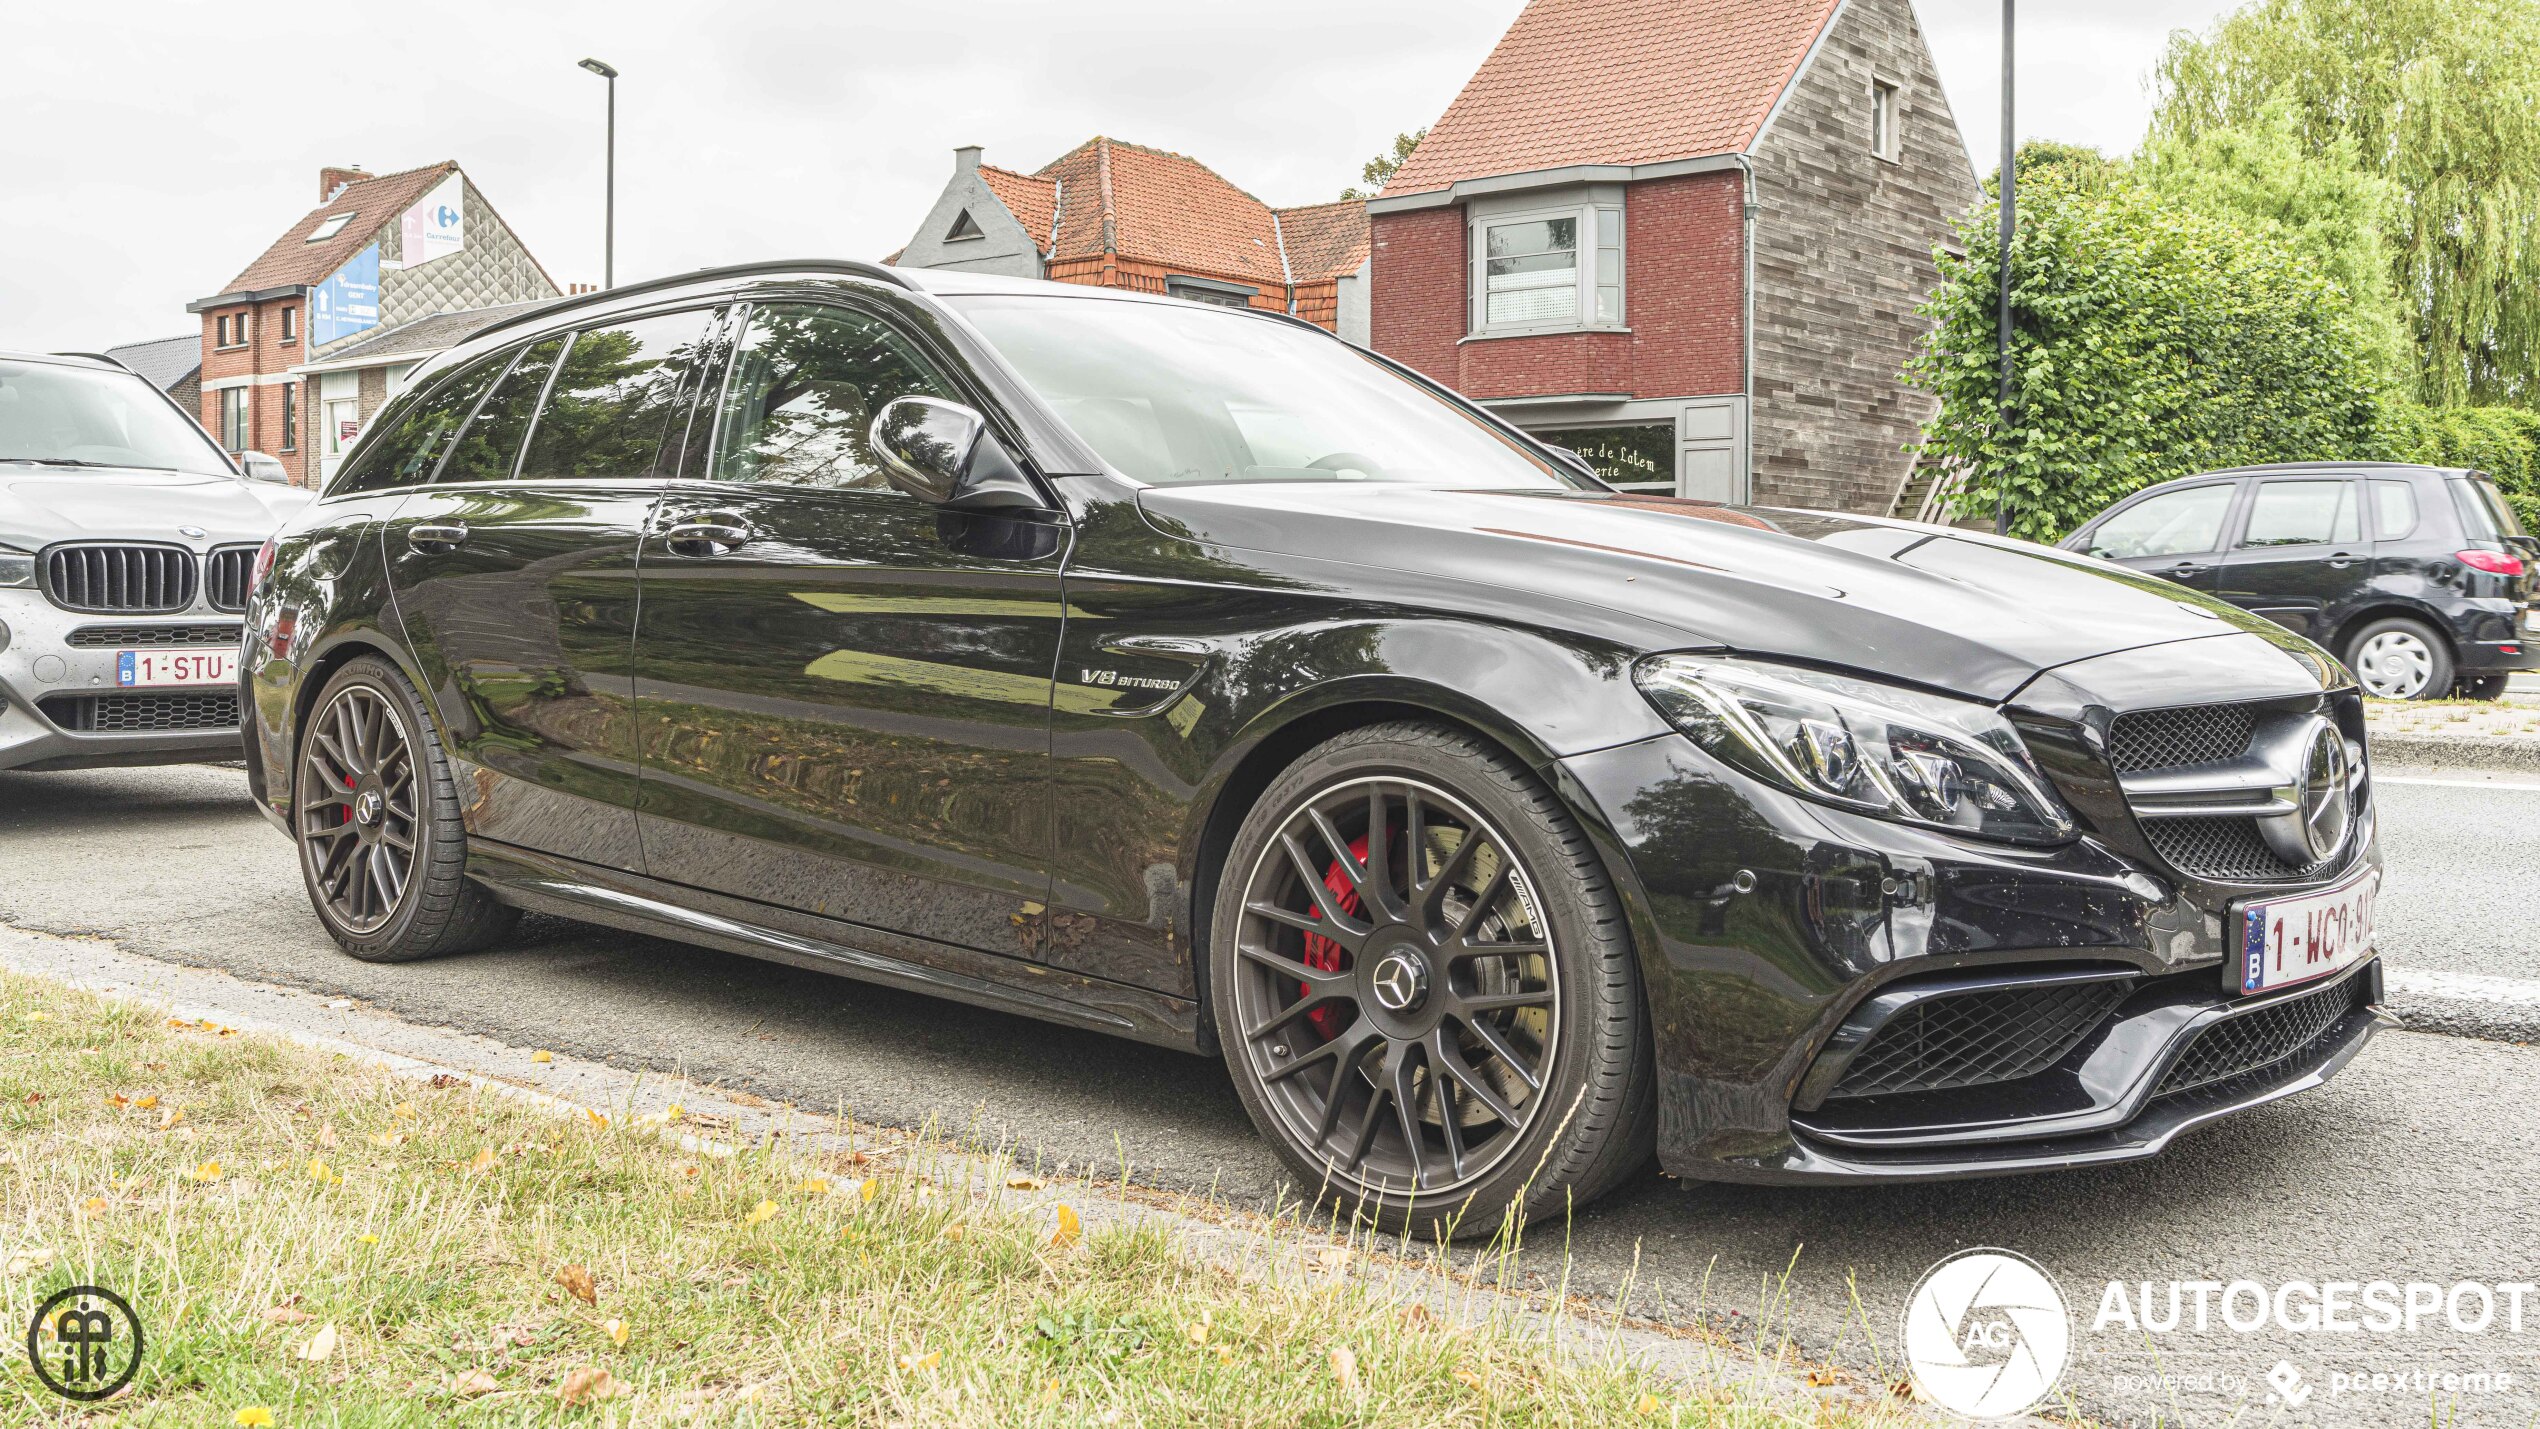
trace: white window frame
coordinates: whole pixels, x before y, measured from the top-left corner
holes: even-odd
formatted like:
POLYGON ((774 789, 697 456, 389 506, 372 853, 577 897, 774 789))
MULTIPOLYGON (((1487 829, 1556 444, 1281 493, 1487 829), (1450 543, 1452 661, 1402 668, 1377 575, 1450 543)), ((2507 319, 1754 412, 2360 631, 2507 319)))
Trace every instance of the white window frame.
POLYGON ((1468 220, 1469 290, 1468 334, 1474 338, 1584 331, 1626 331, 1629 297, 1626 211, 1623 202, 1592 197, 1578 201, 1527 209, 1475 211, 1468 220), (1488 321, 1487 234, 1495 227, 1565 218, 1576 219, 1579 241, 1573 316, 1557 322, 1492 324, 1488 321), (1597 284, 1598 220, 1601 212, 1614 213, 1616 234, 1618 313, 1614 319, 1599 320, 1594 317, 1597 284))
POLYGON ((1899 82, 1882 74, 1874 74, 1869 83, 1869 116, 1870 150, 1875 158, 1890 163, 1902 163, 1903 87, 1899 82))

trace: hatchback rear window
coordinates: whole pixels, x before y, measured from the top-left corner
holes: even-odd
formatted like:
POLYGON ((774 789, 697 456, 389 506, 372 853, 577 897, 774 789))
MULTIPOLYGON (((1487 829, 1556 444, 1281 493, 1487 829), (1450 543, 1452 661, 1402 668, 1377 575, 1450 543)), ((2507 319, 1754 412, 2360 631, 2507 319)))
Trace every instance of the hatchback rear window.
POLYGON ((2455 478, 2449 484, 2465 530, 2474 539, 2499 539, 2503 537, 2520 537, 2527 534, 2513 511, 2491 479, 2481 473, 2455 478))

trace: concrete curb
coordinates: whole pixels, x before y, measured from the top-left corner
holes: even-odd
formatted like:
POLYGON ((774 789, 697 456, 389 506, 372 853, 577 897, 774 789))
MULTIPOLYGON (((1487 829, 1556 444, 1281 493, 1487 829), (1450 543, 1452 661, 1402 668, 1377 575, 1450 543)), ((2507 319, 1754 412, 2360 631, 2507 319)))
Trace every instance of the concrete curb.
POLYGON ((2521 1044, 2540 1043, 2540 981, 2391 967, 2385 973, 2389 1007, 2410 1030, 2521 1044))
POLYGON ((2425 769, 2463 768, 2540 773, 2540 738, 2500 735, 2452 735, 2378 732, 2369 734, 2369 750, 2376 763, 2399 764, 2425 769))

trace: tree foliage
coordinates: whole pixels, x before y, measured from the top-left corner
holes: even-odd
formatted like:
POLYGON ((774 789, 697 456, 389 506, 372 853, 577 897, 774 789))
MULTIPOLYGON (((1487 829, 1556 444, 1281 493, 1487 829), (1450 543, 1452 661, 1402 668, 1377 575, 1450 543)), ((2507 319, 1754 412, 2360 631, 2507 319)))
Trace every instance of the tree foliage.
POLYGON ((1396 134, 1389 150, 1372 157, 1362 168, 1362 185, 1345 188, 1339 196, 1344 200, 1372 198, 1379 193, 1390 178, 1411 155, 1428 131, 1425 126, 1419 130, 1396 134))
POLYGON ((2156 143, 2192 143, 2220 128, 2264 133, 2270 104, 2283 104, 2291 131, 2309 153, 2325 157, 2344 149, 2388 182, 2397 200, 2386 212, 2386 257, 2415 343, 2420 394, 2434 404, 2540 399, 2540 0, 2254 0, 2203 34, 2177 34, 2157 70, 2156 143))
POLYGON ((2171 204, 2124 170, 2024 163, 2021 220, 2013 254, 2014 401, 2006 414, 1998 403, 1996 343, 1997 205, 1982 204, 1959 227, 1965 257, 1943 258, 1943 280, 1923 309, 1932 326, 1907 375, 1942 403, 1923 443, 1928 455, 1962 463, 1970 475, 1956 502, 1962 515, 1992 512, 1998 483, 2008 481, 2014 535, 2052 541, 2117 498, 2156 480, 2253 461, 2363 457, 2382 445, 2382 385, 2371 331, 2345 293, 2281 235, 2171 204))

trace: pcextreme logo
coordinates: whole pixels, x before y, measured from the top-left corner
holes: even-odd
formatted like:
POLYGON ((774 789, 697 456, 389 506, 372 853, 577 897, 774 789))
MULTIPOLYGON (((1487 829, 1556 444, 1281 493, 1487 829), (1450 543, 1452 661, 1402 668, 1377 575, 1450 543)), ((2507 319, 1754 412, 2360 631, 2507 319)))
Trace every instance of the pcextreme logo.
POLYGON ((1953 1255, 1927 1271, 1907 1303, 1902 1339, 1914 1386, 1928 1401, 1969 1418, 2005 1418, 2028 1410, 2049 1395, 2066 1365, 2072 1331, 2064 1300, 2054 1283, 2036 1263, 2007 1250, 1980 1248, 1953 1255))

